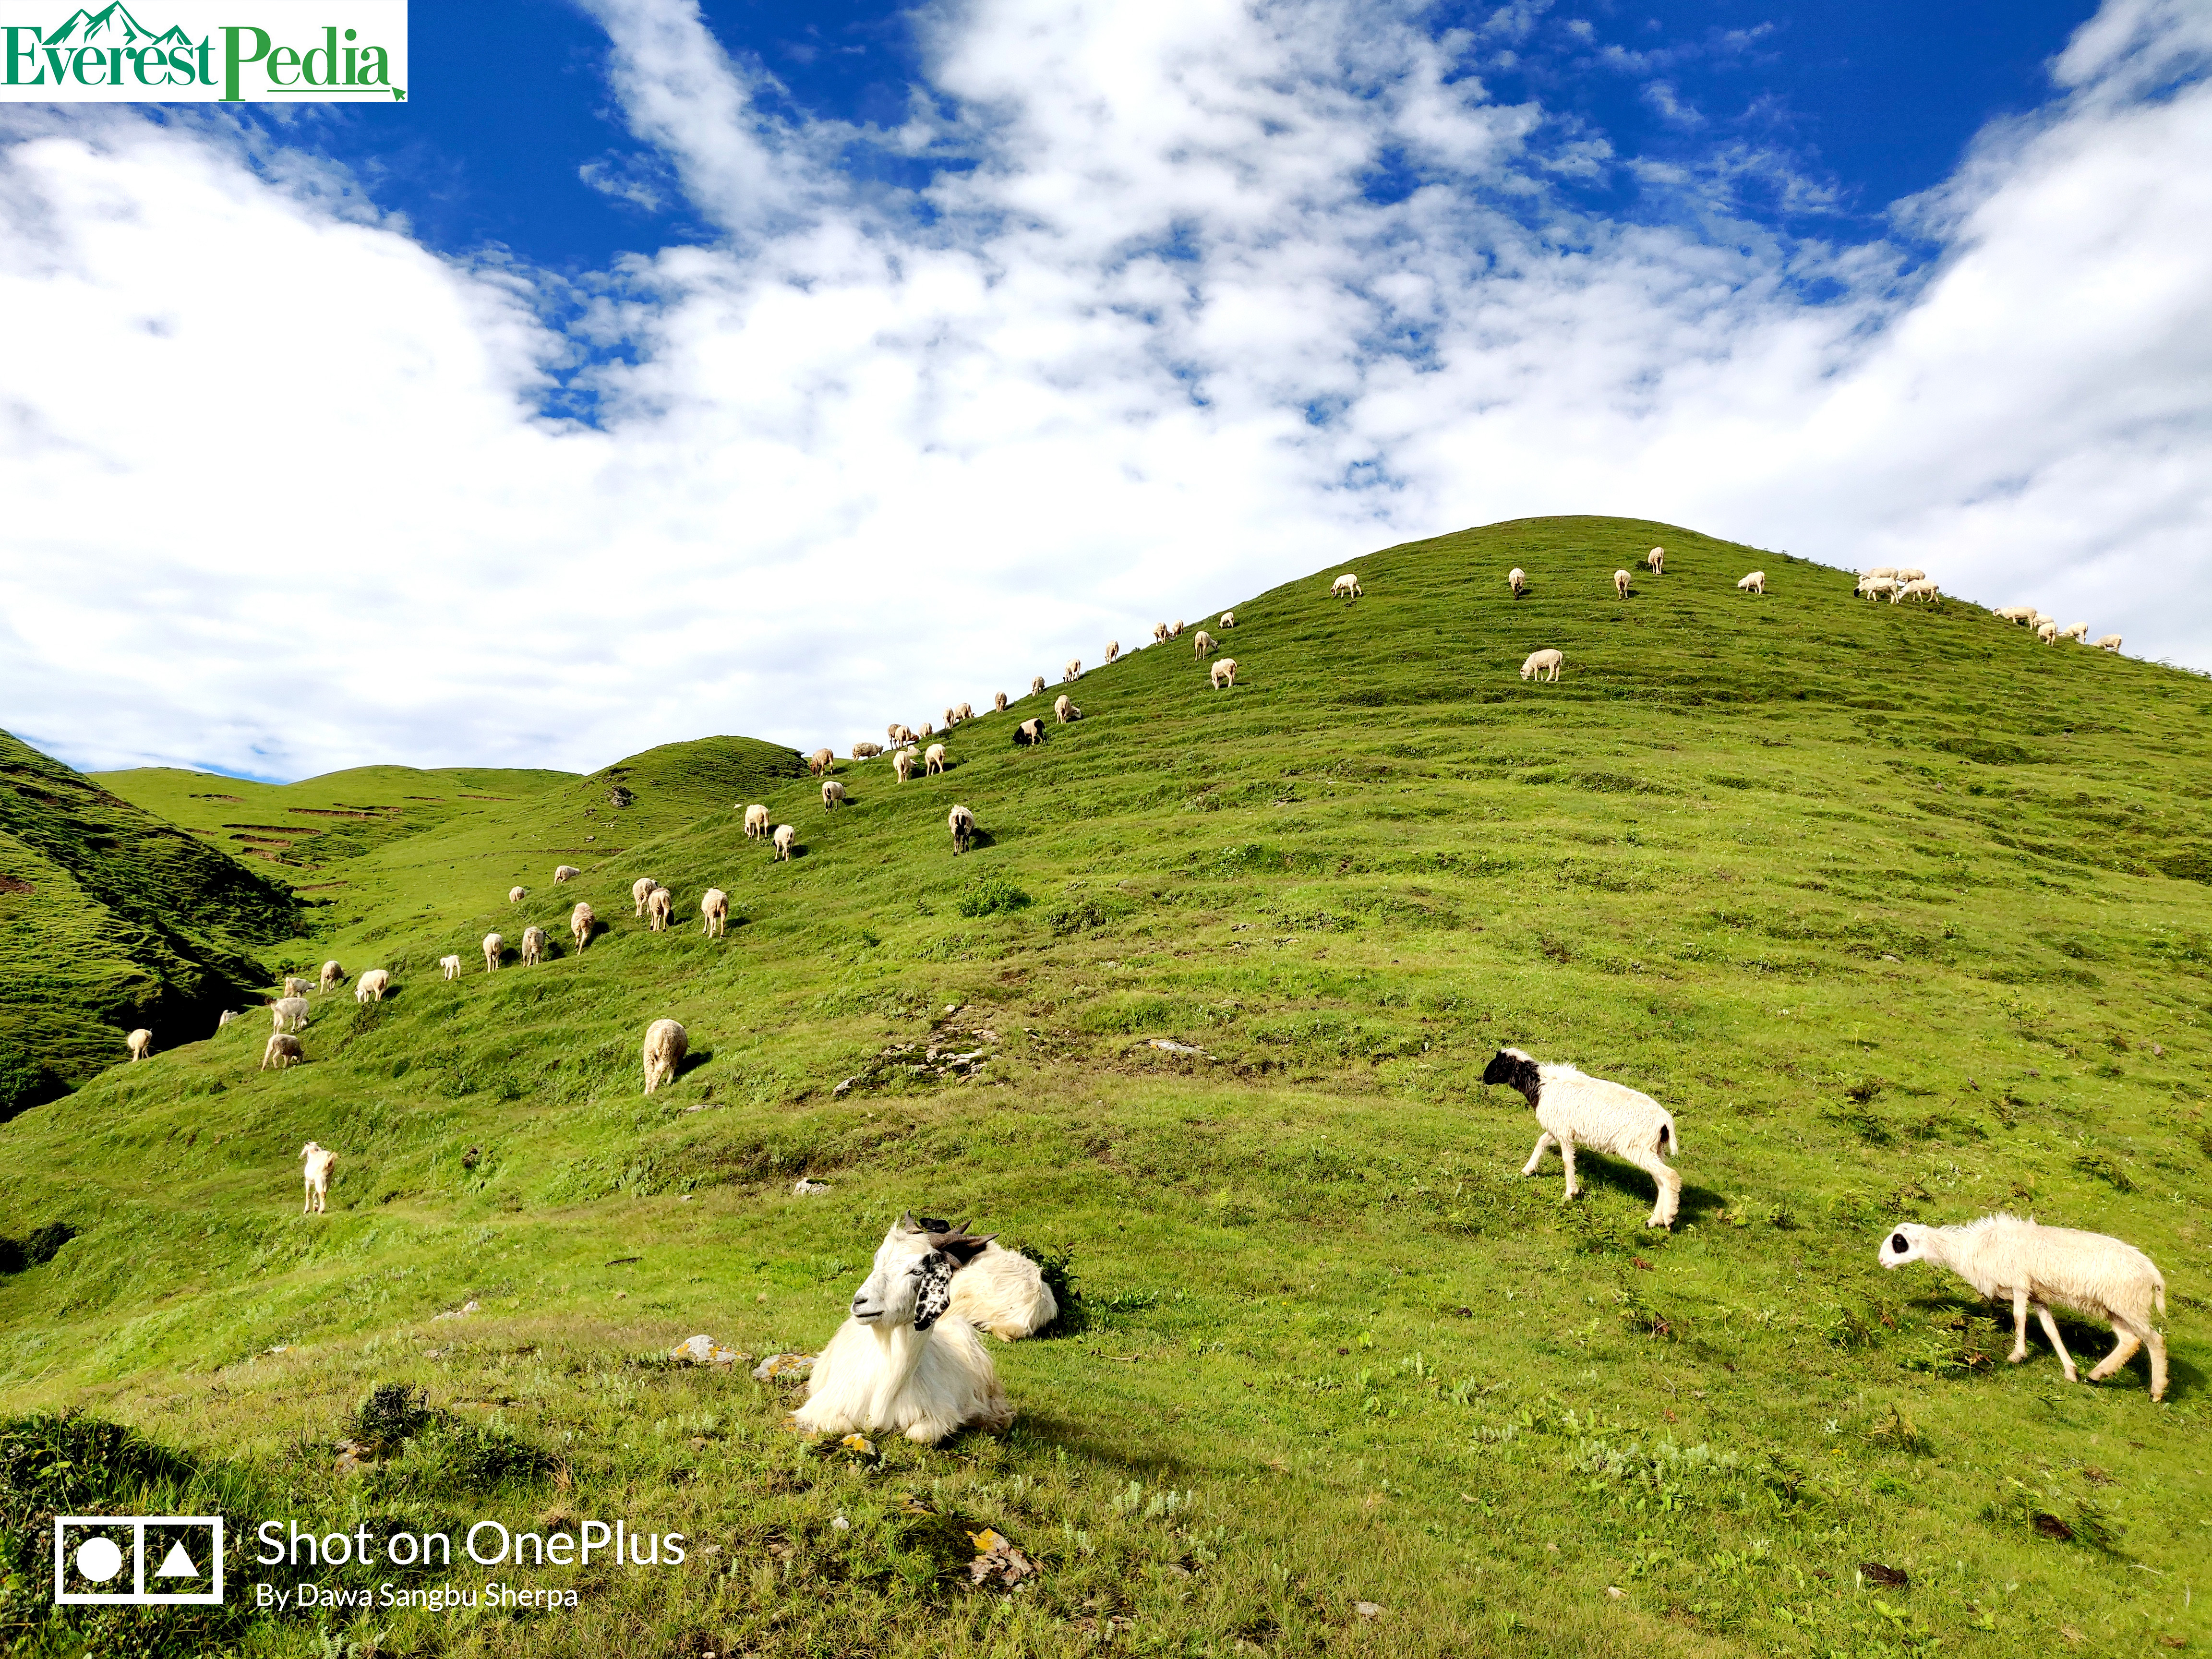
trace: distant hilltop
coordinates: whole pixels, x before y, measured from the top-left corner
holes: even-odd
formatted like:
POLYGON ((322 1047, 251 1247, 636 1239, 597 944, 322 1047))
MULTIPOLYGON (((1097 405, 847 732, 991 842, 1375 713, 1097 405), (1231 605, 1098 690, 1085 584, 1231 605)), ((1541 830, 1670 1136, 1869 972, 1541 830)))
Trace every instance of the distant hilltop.
POLYGON ((112 3, 94 12, 80 8, 53 31, 41 36, 43 45, 82 44, 116 44, 128 46, 191 44, 190 37, 175 25, 160 33, 147 28, 132 15, 120 0, 112 3))

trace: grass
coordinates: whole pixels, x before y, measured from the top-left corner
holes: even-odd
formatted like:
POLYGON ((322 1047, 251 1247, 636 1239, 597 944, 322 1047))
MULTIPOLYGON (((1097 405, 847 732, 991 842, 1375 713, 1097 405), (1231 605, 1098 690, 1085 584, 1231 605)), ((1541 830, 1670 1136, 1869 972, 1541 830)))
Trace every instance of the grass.
MULTIPOLYGON (((303 1067, 261 1075, 258 1022, 112 1072, 1 1128, 0 1232, 76 1228, 51 1260, 0 1279, 0 1389, 34 1443, 72 1406, 166 1449, 161 1500, 315 1526, 427 1529, 486 1516, 542 1534, 597 1517, 690 1540, 682 1567, 453 1573, 577 1589, 577 1607, 244 1615, 223 1640, 250 1654, 1056 1653, 1985 1654, 2202 1645, 2208 1410, 2206 1042, 2212 948, 2203 824, 2212 685, 2179 671, 2033 641, 1974 608, 1865 605, 1843 574, 1648 522, 1569 518, 1493 526, 1358 561, 1365 599, 1330 602, 1323 574, 1235 605, 1238 686, 1217 695, 1182 641, 1085 677, 1085 720, 1024 752, 1010 733, 1050 695, 954 732, 949 775, 896 786, 883 762, 839 765, 854 805, 829 813, 788 753, 710 738, 463 815, 316 867, 315 933, 263 956, 393 969, 390 1002, 319 1000, 303 1067), (1077 1298, 1064 1329, 996 1352, 1020 1416, 1009 1435, 857 1453, 799 1443, 780 1427, 793 1389, 665 1358, 695 1331, 757 1356, 820 1345, 892 1216, 910 1206, 1048 1252, 1077 1298), (1891 1220, 1956 1220, 2006 1206, 2130 1238, 2166 1273, 2173 1389, 2154 1406, 2140 1361, 2107 1386, 2068 1388, 2045 1347, 2008 1367, 2008 1334, 1955 1282, 1874 1264, 1891 1220), (1681 1224, 1650 1234, 1644 1176, 1587 1156, 1579 1203, 1516 1173, 1536 1131, 1520 1097, 1477 1081, 1500 1041, 1636 1084, 1671 1107, 1686 1148, 1681 1224), (475 939, 559 921, 579 896, 613 925, 586 952, 484 975, 475 939), (693 1060, 674 1086, 641 1097, 637 1044, 664 1014, 688 1026, 693 1060), (363 1474, 331 1467, 378 1399, 423 1413, 363 1474), (296 1148, 310 1136, 341 1152, 329 1215, 298 1217, 296 1148), (972 1534, 994 1528, 1041 1568, 1015 1586, 971 1583, 972 1534), (780 866, 740 831, 744 799, 800 829, 800 856, 780 866), (649 933, 628 902, 640 872, 677 890, 678 930, 649 933), (1669 568, 1616 601, 1609 573, 1658 542, 1669 568), (729 938, 702 939, 694 906, 709 883, 732 895, 729 938), (1546 644, 1567 653, 1559 685, 1521 683, 1520 658, 1546 644), (976 812, 979 847, 956 860, 943 820, 956 799, 976 812)), ((83 1632, 48 1619, 32 1577, 0 1608, 21 1652, 82 1652, 83 1632)), ((160 1481, 126 1459, 88 1499, 118 1505, 160 1481)))

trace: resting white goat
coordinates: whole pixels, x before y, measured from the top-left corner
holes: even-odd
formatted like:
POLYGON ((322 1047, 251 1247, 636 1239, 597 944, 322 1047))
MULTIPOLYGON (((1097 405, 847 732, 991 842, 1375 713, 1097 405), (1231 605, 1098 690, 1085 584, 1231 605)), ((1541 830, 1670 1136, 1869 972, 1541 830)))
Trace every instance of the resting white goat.
POLYGON ((304 1196, 303 1212, 325 1212, 329 1182, 335 1161, 335 1152, 311 1140, 304 1145, 300 1156, 303 1161, 304 1196))
POLYGON ((702 896, 702 933, 708 938, 720 938, 725 935, 729 910, 729 901, 726 893, 719 888, 708 888, 702 896))
POLYGON ((545 929, 537 925, 532 925, 526 928, 520 942, 520 960, 523 965, 529 966, 539 965, 544 960, 550 938, 545 929))
POLYGON ((2051 1304, 2092 1319, 2110 1321, 2118 1341, 2112 1352, 2089 1373, 2091 1382, 2102 1381, 2127 1364, 2140 1346, 2150 1350, 2151 1399, 2162 1400, 2167 1382, 2165 1340, 2150 1322, 2153 1306, 2165 1312, 2165 1285, 2157 1267, 2143 1252, 2114 1237, 2077 1230, 2046 1226, 2002 1212, 1968 1224, 1942 1227, 1900 1223, 1885 1239, 1877 1257, 1886 1269, 1922 1260, 1951 1270, 1985 1297, 2012 1302, 2015 1340, 2008 1358, 2016 1364, 2027 1358, 2027 1317, 2031 1307, 2061 1360, 2067 1382, 2078 1381, 2075 1365, 2062 1340, 2051 1310, 2051 1304))
POLYGON ((449 981, 458 979, 462 970, 462 959, 458 954, 450 954, 440 959, 440 965, 445 979, 449 981))
POLYGON ((765 805, 749 805, 744 810, 744 826, 747 837, 756 839, 766 836, 770 830, 770 815, 765 805))
POLYGON ((661 1018, 649 1026, 643 1042, 641 1054, 644 1074, 644 1093, 650 1096, 662 1082, 673 1080, 688 1050, 688 1036, 684 1027, 673 1019, 661 1018))
POLYGON ((1565 1177, 1563 1201, 1571 1201, 1578 1194, 1574 1162, 1577 1145, 1621 1157, 1654 1176, 1658 1194, 1647 1226, 1671 1226, 1678 1212, 1681 1184, 1680 1174, 1664 1161, 1670 1152, 1679 1156, 1679 1140, 1671 1115, 1651 1097, 1614 1082, 1589 1077, 1570 1065, 1540 1064, 1518 1048, 1501 1048, 1486 1069, 1483 1082, 1514 1087, 1523 1094, 1535 1110, 1541 1132, 1522 1175, 1536 1175, 1544 1153, 1555 1144, 1560 1151, 1565 1177))
POLYGON ((381 1002, 390 986, 389 971, 380 968, 363 971, 356 981, 356 1003, 365 1005, 372 1001, 381 1002))
POLYGON ((957 1230, 919 1231, 910 1213, 891 1227, 878 1250, 871 1273, 853 1298, 850 1315, 817 1356, 810 1376, 807 1401, 793 1414, 793 1424, 804 1432, 827 1437, 867 1431, 898 1431, 921 1444, 932 1444, 968 1426, 998 1431, 1011 1422, 1013 1413, 983 1342, 968 1320, 950 1310, 957 1277, 989 1243, 957 1230))

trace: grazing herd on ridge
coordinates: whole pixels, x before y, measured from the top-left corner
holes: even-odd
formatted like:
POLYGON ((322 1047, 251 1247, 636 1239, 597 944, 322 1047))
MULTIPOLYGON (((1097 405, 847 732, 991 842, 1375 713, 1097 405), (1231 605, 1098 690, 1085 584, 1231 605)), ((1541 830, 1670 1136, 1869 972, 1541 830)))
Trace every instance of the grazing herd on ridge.
MULTIPOLYGON (((960 1226, 908 1213, 887 1233, 846 1320, 817 1358, 793 1426, 822 1436, 889 1430, 931 1444, 963 1428, 1002 1429, 1014 1413, 977 1330, 1013 1341, 1050 1324, 1059 1310, 1036 1263, 960 1226)), ((2027 1316, 2033 1310, 2071 1382, 2078 1375, 2052 1316, 2052 1307, 2112 1323, 2118 1346, 2088 1375, 2101 1382, 2147 1347, 2153 1400, 2163 1400, 2168 1379, 2165 1344, 2150 1316, 2165 1309, 2165 1283, 2148 1255, 2117 1239, 1999 1214, 1956 1227, 1901 1224, 1885 1237, 1876 1258, 1886 1270, 1921 1261, 1951 1270, 1983 1296, 2013 1304, 2014 1364, 2027 1358, 2027 1316)), ((1536 1176, 1547 1151, 1560 1152, 1565 1203, 1576 1199, 1577 1146, 1620 1158, 1653 1176, 1657 1194, 1646 1225, 1671 1228, 1680 1207, 1680 1139, 1672 1115, 1647 1094, 1503 1047, 1484 1071, 1483 1084, 1516 1088, 1534 1109, 1540 1133, 1521 1174, 1536 1176)), ((309 1022, 311 988, 328 994, 345 979, 339 963, 330 961, 314 983, 290 975, 270 1006, 274 1024, 261 1068, 283 1070, 304 1058, 298 1034, 309 1022)), ((648 1026, 641 1054, 647 1096, 676 1076, 689 1049, 680 1023, 660 1018, 648 1026)), ((1920 570, 1881 567, 1863 574, 1855 591, 1867 599, 1940 602, 1940 588, 1920 570)), ((305 1211, 323 1213, 336 1154, 310 1140, 302 1149, 305 1211)), ((745 836, 770 842, 776 861, 790 860, 798 832, 756 803, 743 809, 745 836)), ((633 883, 634 914, 658 933, 672 926, 674 895, 647 875, 633 883)), ((893 721, 886 730, 896 781, 911 781, 919 741, 935 733, 893 721)), ((2008 607, 1994 615, 2032 626, 2039 640, 2087 639, 2087 623, 2063 630, 2033 607, 2008 607)), ((806 757, 828 812, 848 801, 826 747, 806 757)), ((699 902, 705 937, 725 937, 730 900, 721 888, 708 888, 699 902)), ((973 811, 956 803, 946 818, 956 854, 968 851, 977 832, 973 811)), ((580 956, 600 925, 590 904, 580 901, 569 913, 569 930, 580 956)), ((1565 654, 1552 647, 1528 655, 1521 678, 1557 681, 1565 654)), ((381 1001, 392 982, 380 967, 355 978, 357 1002, 381 1001)), ((519 955, 526 967, 543 963, 550 940, 544 928, 526 927, 519 955)), ((1234 687, 1237 664, 1225 656, 1209 665, 1212 688, 1234 687)), ((487 972, 501 967, 506 940, 495 931, 481 942, 487 972)), ((946 746, 936 742, 920 755, 926 776, 947 769, 946 746)), ((1352 601, 1364 594, 1354 573, 1334 579, 1329 596, 1352 601)), ((1043 721, 1032 717, 1016 727, 1017 745, 1043 743, 1043 721)), ((1057 724, 1081 720, 1084 713, 1063 693, 1053 706, 1057 724)), ((151 1053, 151 1032, 139 1029, 127 1037, 132 1061, 151 1053)), ((1766 573, 1754 569, 1735 583, 1740 591, 1764 595, 1766 573)), ((945 711, 945 731, 977 718, 964 702, 945 711)), ((1516 567, 1506 577, 1515 599, 1529 591, 1528 573, 1516 567)), ((1203 628, 1193 639, 1198 662, 1220 646, 1203 628)), ((1629 598, 1633 579, 1626 568, 1613 573, 1617 599, 1629 598)), ((1651 576, 1664 574, 1664 550, 1654 547, 1644 561, 1651 576)), ((439 963, 447 981, 461 975, 462 957, 447 954, 439 963)), ((1152 629, 1155 643, 1182 636, 1180 620, 1152 629)), ((854 744, 856 763, 885 754, 882 744, 854 744)), ((565 863, 553 872, 557 884, 584 873, 565 863)), ((1063 684, 1083 677, 1079 659, 1065 665, 1063 684)), ((1121 655, 1117 640, 1103 653, 1109 665, 1121 655)), ((1224 634, 1237 626, 1233 611, 1218 622, 1224 634)), ((528 896, 519 884, 508 891, 510 904, 528 896)), ((2117 652, 2118 635, 2095 642, 2117 652)))

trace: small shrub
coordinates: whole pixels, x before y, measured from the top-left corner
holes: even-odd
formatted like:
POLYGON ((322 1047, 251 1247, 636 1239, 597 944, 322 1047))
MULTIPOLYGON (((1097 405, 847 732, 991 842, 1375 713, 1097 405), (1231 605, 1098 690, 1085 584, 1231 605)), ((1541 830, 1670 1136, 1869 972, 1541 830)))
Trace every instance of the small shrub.
POLYGON ((394 1450, 429 1425, 434 1415, 428 1406, 426 1392, 402 1383, 392 1382, 375 1385, 356 1412, 355 1437, 381 1452, 394 1450))
POLYGON ((1029 894, 1005 877, 992 876, 971 882, 956 898, 954 908, 959 915, 970 918, 1013 913, 1030 905, 1034 902, 1029 894))
POLYGON ((1913 1455, 1925 1455, 1930 1449, 1930 1443, 1917 1425, 1893 1402, 1887 1413, 1869 1428, 1866 1437, 1873 1443, 1913 1455))
POLYGON ((2132 1192, 2135 1184, 2123 1167, 2108 1154, 2101 1152, 2090 1152, 2076 1158, 2072 1165, 2077 1171, 2103 1182, 2118 1193, 2132 1192))

